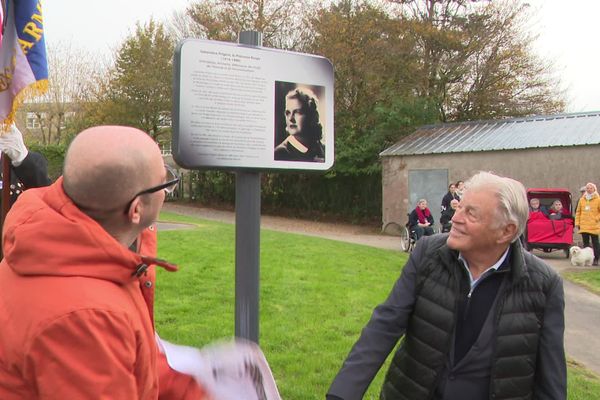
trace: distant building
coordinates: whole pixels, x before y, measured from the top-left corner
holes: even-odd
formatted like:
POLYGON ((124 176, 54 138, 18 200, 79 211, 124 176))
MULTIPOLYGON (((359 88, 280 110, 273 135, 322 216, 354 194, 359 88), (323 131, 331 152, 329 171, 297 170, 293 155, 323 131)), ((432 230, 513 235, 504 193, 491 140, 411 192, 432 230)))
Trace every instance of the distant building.
POLYGON ((427 198, 437 225, 439 221, 441 200, 450 182, 466 179, 480 170, 490 171, 519 180, 527 187, 561 187, 571 190, 574 202, 578 200, 580 187, 587 182, 600 183, 600 112, 592 112, 520 118, 507 120, 455 123, 424 126, 380 153, 382 164, 382 216, 383 228, 389 222, 406 223, 408 213, 414 208, 418 199, 427 198))
POLYGON ((56 138, 61 136, 65 131, 68 121, 75 116, 78 110, 78 105, 75 103, 57 103, 29 102, 23 104, 17 112, 16 119, 16 124, 25 136, 43 144, 56 143, 56 138))

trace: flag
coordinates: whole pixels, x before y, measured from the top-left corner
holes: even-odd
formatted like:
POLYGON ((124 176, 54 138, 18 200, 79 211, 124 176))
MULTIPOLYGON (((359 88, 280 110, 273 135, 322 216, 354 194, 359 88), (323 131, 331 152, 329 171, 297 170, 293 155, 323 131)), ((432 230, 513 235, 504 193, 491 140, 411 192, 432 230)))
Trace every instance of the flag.
POLYGON ((0 5, 0 47, 1 49, 2 37, 4 29, 4 1, 2 1, 0 5))
POLYGON ((6 0, 5 27, 0 50, 0 128, 0 132, 4 132, 8 126, 14 122, 16 111, 20 104, 27 98, 43 94, 46 90, 48 85, 48 73, 41 0, 6 0))

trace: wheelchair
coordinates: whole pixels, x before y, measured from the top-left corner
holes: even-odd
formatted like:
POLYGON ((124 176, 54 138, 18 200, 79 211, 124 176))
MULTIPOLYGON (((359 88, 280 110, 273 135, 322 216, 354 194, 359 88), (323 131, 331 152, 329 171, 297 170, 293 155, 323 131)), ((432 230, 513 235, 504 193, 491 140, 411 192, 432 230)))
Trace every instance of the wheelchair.
MULTIPOLYGON (((401 249, 406 252, 411 252, 414 248, 416 244, 417 240, 417 235, 414 229, 410 228, 408 223, 402 228, 401 235, 401 249)), ((442 228, 436 225, 433 225, 433 234, 437 234, 442 233, 442 228)))
POLYGON ((416 244, 417 239, 415 231, 412 229, 410 229, 408 222, 402 227, 400 234, 401 241, 400 242, 400 247, 402 251, 410 253, 414 248, 416 244))
MULTIPOLYGON (((408 220, 403 226, 395 222, 388 222, 384 227, 382 231, 385 232, 392 232, 400 236, 400 250, 409 253, 414 249, 417 241, 417 236, 415 230, 410 228, 408 220)), ((433 225, 434 234, 441 233, 442 227, 437 225, 433 225)), ((407 218, 408 216, 411 214, 407 214, 407 218)))
POLYGON ((416 236, 413 231, 412 236, 408 226, 408 222, 404 225, 392 221, 387 223, 382 230, 383 233, 389 234, 400 237, 400 250, 405 252, 409 252, 413 249, 416 242, 416 236))

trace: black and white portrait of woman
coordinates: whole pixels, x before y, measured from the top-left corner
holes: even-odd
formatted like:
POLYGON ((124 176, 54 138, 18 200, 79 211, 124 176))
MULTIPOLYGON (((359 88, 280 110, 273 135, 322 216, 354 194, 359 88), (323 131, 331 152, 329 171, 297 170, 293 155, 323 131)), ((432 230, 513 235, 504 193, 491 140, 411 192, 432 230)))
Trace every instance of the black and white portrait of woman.
POLYGON ((322 98, 324 87, 295 84, 286 82, 276 82, 275 129, 275 137, 274 160, 286 161, 325 162, 325 148, 323 142, 323 126, 319 114, 319 93, 322 98))

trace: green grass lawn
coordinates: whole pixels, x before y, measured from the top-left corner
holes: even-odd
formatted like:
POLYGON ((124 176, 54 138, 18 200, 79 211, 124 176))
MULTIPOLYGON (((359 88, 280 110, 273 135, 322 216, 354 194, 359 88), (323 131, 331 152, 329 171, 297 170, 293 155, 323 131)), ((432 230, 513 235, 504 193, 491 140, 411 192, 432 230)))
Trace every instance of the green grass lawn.
POLYGON ((582 271, 571 271, 563 272, 563 277, 581 285, 593 292, 600 295, 600 270, 594 267, 594 270, 582 271))
MULTIPOLYGON (((375 306, 384 300, 398 276, 407 256, 403 253, 293 234, 270 231, 261 231, 260 318, 260 344, 270 364, 283 399, 323 399, 327 389, 375 306)), ((193 230, 167 231, 159 233, 159 255, 182 266, 178 273, 165 272, 159 269, 156 294, 156 325, 160 336, 175 343, 202 346, 219 339, 232 337, 234 332, 234 279, 235 273, 234 226, 226 224, 162 213, 161 220, 188 222, 198 226, 193 230)), ((574 364, 569 364, 569 400, 600 400, 600 380, 574 364)), ((386 366, 384 366, 367 392, 365 399, 377 399, 386 366)))
POLYGON ((587 370, 573 360, 568 359, 568 400, 595 400, 600 399, 600 377, 587 370))

